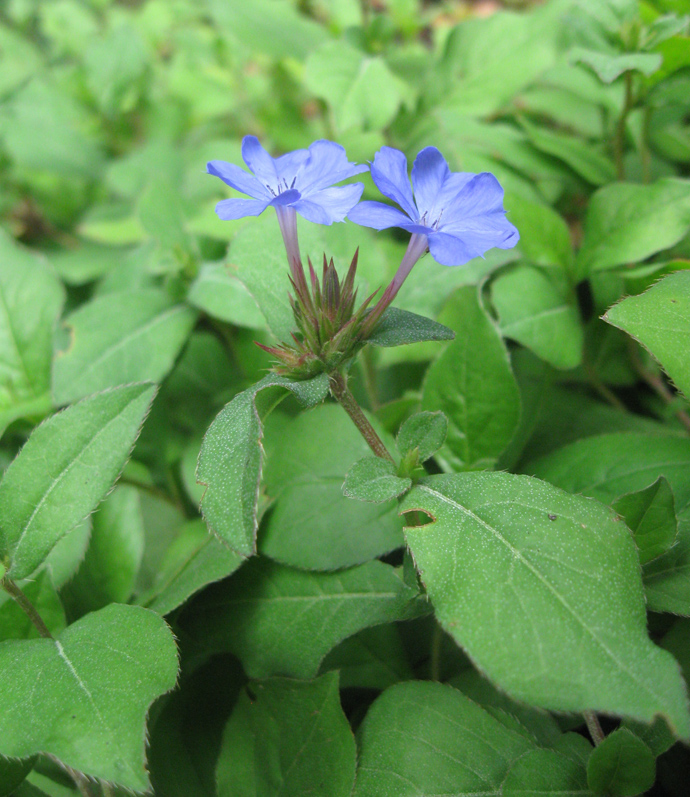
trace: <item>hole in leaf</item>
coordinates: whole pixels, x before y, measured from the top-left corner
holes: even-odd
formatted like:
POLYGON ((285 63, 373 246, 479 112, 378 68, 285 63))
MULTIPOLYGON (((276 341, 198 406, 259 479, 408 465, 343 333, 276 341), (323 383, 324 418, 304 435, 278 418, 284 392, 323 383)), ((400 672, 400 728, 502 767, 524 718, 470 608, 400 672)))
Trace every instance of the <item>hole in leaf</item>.
POLYGON ((425 510, 417 509, 419 510, 411 510, 403 513, 406 527, 411 528, 416 528, 425 526, 433 523, 437 520, 432 514, 425 510))

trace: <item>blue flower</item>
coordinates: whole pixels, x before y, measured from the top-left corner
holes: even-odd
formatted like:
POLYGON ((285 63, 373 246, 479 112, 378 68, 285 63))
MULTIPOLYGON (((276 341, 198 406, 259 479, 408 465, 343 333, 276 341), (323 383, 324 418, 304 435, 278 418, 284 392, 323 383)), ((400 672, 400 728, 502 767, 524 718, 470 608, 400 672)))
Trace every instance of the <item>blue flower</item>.
POLYGON ((519 232, 505 217, 503 206, 503 190, 493 174, 452 173, 438 149, 428 146, 417 155, 412 170, 413 195, 407 171, 407 160, 403 152, 384 146, 376 155, 371 170, 373 180, 383 194, 397 203, 402 210, 374 201, 363 201, 347 215, 351 221, 380 230, 391 227, 400 227, 412 233, 408 272, 427 247, 435 261, 447 266, 461 265, 495 247, 506 249, 514 246, 519 239, 519 232))
POLYGON ((215 160, 207 163, 207 172, 222 179, 225 183, 253 199, 232 198, 221 201, 216 205, 216 212, 221 219, 230 220, 259 215, 270 205, 278 210, 289 207, 311 222, 327 225, 343 220, 358 201, 364 186, 360 183, 337 187, 332 187, 338 182, 368 170, 368 166, 349 163, 343 147, 330 141, 318 140, 307 149, 297 150, 277 158, 271 157, 255 136, 246 136, 242 143, 242 157, 252 174, 231 163, 215 160))

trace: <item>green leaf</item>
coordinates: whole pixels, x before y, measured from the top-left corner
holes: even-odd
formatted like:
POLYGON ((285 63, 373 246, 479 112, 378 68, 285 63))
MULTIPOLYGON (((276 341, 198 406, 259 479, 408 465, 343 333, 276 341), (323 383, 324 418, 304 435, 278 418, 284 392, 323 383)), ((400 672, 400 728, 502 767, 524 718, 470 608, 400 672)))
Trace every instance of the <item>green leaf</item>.
POLYGON ((41 260, 13 243, 5 233, 0 230, 0 435, 4 430, 4 426, 16 417, 12 410, 22 403, 40 397, 49 390, 53 342, 53 331, 64 301, 64 290, 52 270, 41 260))
POLYGON ((238 554, 227 549, 220 541, 210 534, 203 521, 192 521, 184 525, 165 555, 158 571, 153 586, 136 601, 164 616, 182 604, 192 595, 205 586, 228 576, 238 569, 243 560, 238 554))
POLYGON ((616 171, 613 162, 607 157, 599 153, 592 145, 574 136, 552 131, 544 127, 535 125, 521 118, 521 124, 529 138, 536 148, 546 154, 558 158, 568 165, 571 169, 588 182, 597 186, 609 184, 616 179, 616 171))
POLYGON ((338 673, 328 673, 313 681, 297 681, 279 678, 250 684, 241 695, 224 733, 216 774, 219 797, 269 797, 278 793, 284 797, 302 797, 308 794, 317 794, 323 797, 350 797, 355 777, 356 748, 351 729, 340 704, 338 673))
POLYGON ((343 641, 326 656, 321 665, 321 672, 339 670, 341 688, 360 688, 382 690, 397 682, 413 680, 414 676, 396 624, 387 624, 365 629, 343 641))
POLYGON ((149 785, 145 764, 145 718, 152 701, 175 686, 177 671, 177 655, 171 631, 158 615, 136 606, 111 605, 74 623, 56 639, 19 640, 0 643, 0 701, 3 706, 3 722, 0 726, 0 754, 12 757, 25 757, 40 752, 53 755, 65 764, 92 776, 113 782, 136 791, 145 791, 149 785))
POLYGON ((643 570, 643 575, 649 610, 659 612, 669 612, 690 617, 690 515, 687 511, 679 520, 678 536, 674 545, 665 553, 646 564, 643 570))
POLYGON ((137 384, 117 388, 88 398, 51 417, 34 430, 28 441, 6 471, 0 486, 0 552, 10 560, 9 575, 16 580, 29 576, 41 563, 60 540, 92 512, 112 486, 125 464, 156 391, 156 387, 146 384, 137 384))
POLYGON ((570 495, 536 479, 504 473, 477 473, 427 477, 402 500, 401 511, 422 510, 434 519, 433 525, 405 529, 408 543, 438 619, 492 682, 516 699, 545 708, 564 711, 594 710, 649 720, 661 714, 680 737, 690 736, 690 720, 684 688, 674 659, 653 645, 647 636, 645 603, 636 550, 628 530, 608 508, 580 496, 570 495))
POLYGON ((262 522, 258 543, 260 553, 284 564, 303 569, 334 570, 368 561, 403 546, 402 525, 394 504, 379 506, 349 500, 342 493, 343 482, 350 467, 371 451, 351 420, 339 405, 328 403, 289 421, 276 413, 267 424, 267 460, 264 478, 265 492, 276 501, 262 522))
POLYGON ((584 226, 584 240, 576 262, 578 273, 584 276, 593 272, 643 260, 653 254, 674 245, 686 235, 690 226, 690 181, 676 178, 664 178, 651 185, 639 185, 628 183, 617 183, 606 186, 595 193, 590 202, 584 226))
POLYGON ((636 432, 622 432, 598 435, 579 440, 525 466, 524 470, 569 492, 587 495, 608 504, 623 494, 643 490, 662 476, 668 481, 674 494, 677 509, 681 513, 690 503, 690 441, 686 437, 636 432))
POLYGON ((384 59, 379 56, 370 56, 352 47, 343 40, 327 41, 311 54, 306 62, 304 79, 306 87, 317 96, 327 101, 332 110, 336 129, 341 132, 353 128, 378 131, 384 128, 394 119, 408 89, 403 81, 391 72, 384 59))
POLYGON ((644 793, 654 785, 655 777, 655 757, 647 745, 627 729, 621 728, 612 732, 595 748, 590 757, 587 768, 587 779, 590 787, 595 794, 613 795, 617 797, 632 797, 644 793))
POLYGON ((253 0, 251 7, 241 0, 212 0, 209 4, 211 14, 221 29, 229 34, 236 46, 247 49, 255 57, 256 53, 264 53, 274 58, 294 58, 302 60, 325 40, 328 35, 323 27, 297 11, 289 0, 253 0))
POLYGON ((458 797, 499 794, 502 781, 511 763, 536 746, 517 732, 508 729, 456 689, 434 682, 413 681, 389 687, 372 705, 360 729, 360 751, 354 797, 408 797, 412 795, 454 795, 458 797))
POLYGON ((418 412, 406 419, 398 431, 396 442, 398 450, 403 457, 417 448, 419 462, 425 462, 440 449, 446 438, 448 427, 448 420, 442 412, 418 412))
POLYGON ((578 47, 571 51, 571 60, 576 63, 580 62, 591 68, 604 83, 611 83, 625 72, 631 71, 640 72, 648 77, 661 68, 663 60, 660 53, 625 53, 621 54, 601 52, 578 47))
POLYGON ((676 385, 690 398, 690 304, 690 273, 680 271, 666 276, 641 295, 627 297, 609 309, 603 318, 607 322, 629 334, 641 343, 657 358, 676 385))
POLYGON ((249 560, 230 580, 207 589, 181 617, 180 622, 197 639, 211 650, 230 651, 240 658, 248 675, 254 679, 280 675, 299 678, 314 678, 324 657, 338 642, 367 627, 410 618, 425 611, 425 604, 417 599, 417 593, 405 584, 400 573, 390 566, 377 561, 334 573, 314 573, 287 568, 262 558, 249 560))
POLYGON ((562 739, 562 733, 555 719, 546 711, 514 701, 505 694, 474 668, 467 668, 451 678, 448 683, 458 689, 511 730, 520 727, 532 738, 542 746, 553 747, 562 739), (506 720, 511 720, 518 725, 512 724, 506 720))
POLYGON ((237 395, 219 414, 206 432, 198 459, 197 481, 206 487, 201 503, 201 510, 211 531, 231 549, 244 556, 250 556, 255 552, 257 523, 256 508, 263 461, 261 442, 263 434, 262 419, 276 403, 276 391, 262 394, 268 388, 281 388, 278 400, 286 395, 285 390, 291 391, 303 406, 313 406, 324 399, 328 391, 328 376, 322 374, 310 380, 296 382, 271 373, 249 389, 237 395))
POLYGON ((84 53, 84 62, 86 81, 93 97, 106 116, 111 116, 132 110, 136 104, 143 89, 142 80, 148 64, 148 55, 143 41, 137 29, 129 24, 121 24, 101 36, 93 37, 84 53))
MULTIPOLYGON (((53 584, 47 568, 43 568, 36 574, 32 575, 31 580, 21 581, 18 585, 34 607, 51 633, 56 634, 63 630, 66 625, 65 613, 60 599, 53 584)), ((37 638, 39 634, 36 628, 25 613, 8 593, 3 590, 0 594, 0 640, 37 638)))
POLYGON ((516 797, 531 797, 535 795, 557 797, 585 797, 592 794, 587 787, 586 771, 583 764, 559 752, 544 749, 529 751, 512 765, 502 785, 501 795, 516 797))
POLYGON ((392 347, 426 341, 446 341, 455 339, 455 333, 447 327, 431 319, 394 307, 389 307, 385 312, 380 321, 366 342, 372 345, 382 347, 392 347))
POLYGON ((106 388, 138 381, 160 382, 172 367, 196 320, 196 312, 185 305, 175 303, 161 291, 154 288, 135 291, 124 291, 100 296, 81 306, 63 321, 70 331, 70 345, 66 351, 58 353, 53 368, 53 393, 57 403, 65 404, 106 388))
POLYGON ((468 287, 458 290, 449 304, 455 323, 456 338, 429 368, 423 386, 422 409, 433 411, 441 410, 448 418, 448 433, 445 444, 435 458, 444 470, 490 468, 510 441, 518 425, 520 413, 519 389, 511 370, 508 356, 497 330, 480 306, 476 287, 468 287))
POLYGON ((342 489, 345 496, 365 502, 382 503, 392 500, 406 492, 412 485, 412 480, 408 478, 402 478, 397 475, 397 469, 395 463, 373 456, 367 456, 355 463, 347 473, 342 489))
POLYGON ((562 24, 561 17, 563 12, 558 3, 550 3, 529 13, 519 14, 508 12, 496 13, 485 19, 469 18, 453 28, 447 42, 443 59, 440 65, 431 71, 429 91, 443 100, 444 104, 476 116, 488 116, 501 109, 524 87, 532 83, 544 71, 554 64, 557 57, 557 34, 562 24))
POLYGON ((131 596, 142 559, 144 544, 144 529, 138 491, 129 485, 118 485, 112 494, 106 498, 92 518, 92 532, 86 555, 77 572, 63 590, 67 605, 73 608, 73 615, 78 616, 97 610, 112 602, 126 604, 131 596))
POLYGON ((245 286, 224 262, 207 264, 202 267, 188 294, 189 303, 213 317, 232 324, 253 329, 265 329, 266 322, 254 299, 245 286))
POLYGON ((677 535, 677 524, 673 494, 666 479, 661 475, 654 483, 644 490, 627 494, 618 499, 612 504, 612 508, 622 517, 633 534, 637 545, 641 565, 661 555, 673 545, 677 535))
POLYGON ((572 269, 573 253, 569 229, 564 219, 548 205, 531 201, 523 197, 506 195, 505 203, 510 221, 517 227, 520 233, 518 248, 526 260, 541 266, 557 266, 567 273, 572 269))
POLYGON ((35 756, 30 758, 9 760, 4 758, 0 758, 0 797, 16 797, 19 793, 15 791, 25 779, 27 775, 31 772, 35 762, 35 756))
POLYGON ((581 363, 584 341, 584 334, 577 307, 564 299, 550 280, 542 271, 522 264, 500 275, 492 282, 492 300, 500 318, 500 329, 504 336, 518 341, 554 367, 568 370, 576 367, 581 363))

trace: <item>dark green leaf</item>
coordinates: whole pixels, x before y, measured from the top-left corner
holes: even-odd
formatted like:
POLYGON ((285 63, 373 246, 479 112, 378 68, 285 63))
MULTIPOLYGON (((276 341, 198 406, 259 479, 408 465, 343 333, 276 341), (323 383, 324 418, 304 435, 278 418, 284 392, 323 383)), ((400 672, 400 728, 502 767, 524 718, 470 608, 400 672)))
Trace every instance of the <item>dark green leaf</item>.
POLYGON ((661 555, 673 545, 677 534, 677 524, 674 498, 669 485, 664 477, 660 476, 653 484, 643 490, 625 495, 615 501, 611 506, 624 520, 633 533, 638 549, 641 565, 661 555))
POLYGON ((490 680, 513 697, 530 704, 563 711, 595 710, 650 720, 661 713, 680 736, 690 736, 690 718, 676 663, 648 639, 646 628, 646 612, 637 553, 629 532, 608 508, 579 496, 570 495, 539 480, 505 473, 476 473, 426 478, 402 500, 401 511, 422 510, 434 519, 433 525, 405 529, 407 541, 440 623, 462 646, 490 680))
POLYGON ((281 399, 287 390, 292 392, 304 406, 312 406, 322 401, 328 392, 328 377, 324 374, 302 382, 292 381, 272 373, 233 399, 214 420, 204 438, 197 465, 197 480, 206 487, 201 503, 202 512, 209 527, 229 548, 244 556, 250 556, 255 552, 257 524, 256 509, 263 459, 261 440, 263 435, 262 418, 276 402, 275 390, 263 395, 263 391, 269 388, 283 388, 278 391, 281 399))
POLYGON ((59 541, 93 511, 117 478, 128 457, 156 391, 156 387, 146 384, 137 384, 117 388, 88 398, 51 417, 35 430, 22 450, 7 470, 0 485, 0 515, 2 519, 0 549, 10 559, 9 575, 18 580, 30 575, 41 563, 59 541))
POLYGON ((226 577, 235 571, 243 561, 242 557, 233 551, 229 550, 216 538, 210 534, 205 524, 201 521, 192 521, 184 525, 165 555, 158 571, 153 585, 145 594, 139 597, 137 602, 163 615, 167 614, 182 604, 192 595, 206 585, 226 577))
POLYGON ((601 744, 597 746, 590 756, 587 768, 587 779, 590 787, 595 794, 612 795, 616 797, 633 797, 647 791, 655 782, 655 757, 646 744, 627 729, 621 728, 610 733, 601 744))
POLYGON ((387 624, 364 629, 343 641, 326 656, 321 665, 321 672, 339 670, 341 689, 350 687, 382 690, 397 682, 412 680, 414 675, 410 665, 396 624, 387 624))
POLYGON ((349 797, 354 783, 356 760, 356 748, 351 729, 340 705, 338 673, 328 673, 313 681, 297 681, 278 678, 250 684, 242 694, 224 733, 217 770, 218 797, 270 797, 279 793, 285 797, 302 797, 308 794, 317 794, 323 797, 349 797))
POLYGON ((678 535, 674 545, 665 553, 646 564, 643 570, 643 576, 649 609, 658 612, 669 612, 690 617, 690 515, 687 511, 679 518, 678 535))
POLYGON ((375 702, 368 712, 360 732, 360 751, 354 797, 408 797, 412 795, 432 795, 451 794, 460 797, 482 794, 499 794, 501 784, 510 764, 536 746, 522 735, 507 728, 457 690, 449 686, 431 682, 414 681, 389 687, 375 702))
POLYGON ((101 505, 92 520, 92 532, 86 555, 78 571, 65 587, 67 605, 75 609, 74 614, 78 616, 99 609, 112 602, 126 603, 131 596, 143 554, 144 540, 144 531, 138 492, 135 488, 120 484, 115 490, 101 505))
POLYGON ((173 688, 177 673, 177 654, 171 632, 159 616, 139 607, 113 605, 90 614, 71 626, 56 639, 18 640, 0 643, 0 700, 3 706, 3 721, 0 725, 0 755, 25 757, 41 751, 53 755, 64 763, 89 775, 119 784, 135 791, 145 791, 149 785, 145 764, 145 721, 147 712, 154 699, 173 688))
POLYGON ((532 750, 522 757, 512 765, 502 785, 501 794, 513 797, 532 797, 537 794, 553 797, 585 797, 592 794, 587 787, 587 775, 582 763, 553 750, 532 750))
POLYGON ((442 341, 453 340, 456 335, 453 331, 433 320, 395 307, 389 307, 367 341, 371 345, 382 347, 390 347, 404 345, 426 341, 442 341))
POLYGON ((448 420, 442 412, 419 412, 408 418, 399 429, 396 441, 399 452, 403 457, 414 450, 418 450, 419 463, 426 461, 440 449, 446 438, 448 427, 448 420))
POLYGON ((429 368, 423 386, 422 409, 434 411, 440 410, 447 416, 449 426, 445 444, 435 456, 443 470, 477 469, 492 467, 499 455, 510 441, 518 425, 520 413, 520 395, 510 365, 507 353, 496 329, 479 304, 476 287, 467 287, 459 290, 451 301, 456 337, 429 368))
POLYGON ((347 473, 342 489, 345 496, 362 501, 376 503, 384 503, 394 499, 406 492, 412 485, 411 478, 402 478, 397 475, 397 469, 394 463, 374 456, 367 456, 355 463, 347 473))
POLYGON ((179 622, 211 650, 231 651, 240 658, 248 675, 255 678, 283 675, 299 678, 314 678, 323 658, 335 645, 363 628, 416 616, 425 611, 425 604, 417 599, 417 593, 405 584, 400 573, 390 566, 377 561, 334 573, 313 573, 286 568, 261 558, 248 561, 228 582, 210 587, 187 611, 179 622))

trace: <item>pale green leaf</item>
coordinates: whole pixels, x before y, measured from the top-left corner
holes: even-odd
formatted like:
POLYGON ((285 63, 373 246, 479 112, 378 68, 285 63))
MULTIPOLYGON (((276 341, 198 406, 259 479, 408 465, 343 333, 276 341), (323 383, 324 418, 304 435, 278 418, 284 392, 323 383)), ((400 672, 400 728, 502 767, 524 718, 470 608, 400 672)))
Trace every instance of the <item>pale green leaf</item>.
POLYGON ((647 637, 645 603, 637 553, 629 531, 607 507, 579 496, 573 496, 536 479, 504 473, 476 473, 427 477, 402 500, 401 511, 422 510, 434 520, 433 525, 405 529, 407 541, 440 623, 459 643, 488 678, 514 698, 541 707, 564 711, 591 710, 649 720, 661 714, 680 737, 690 736, 690 719, 684 687, 675 661, 647 637))
POLYGON ((177 673, 177 655, 172 634, 159 615, 139 607, 111 605, 74 623, 56 639, 16 640, 0 643, 0 701, 4 708, 0 724, 0 754, 12 757, 25 757, 40 751, 54 756, 64 763, 89 775, 116 783, 136 791, 145 791, 149 785, 145 764, 145 719, 150 705, 157 697, 173 688, 177 673))
POLYGON ((391 501, 404 493, 412 486, 411 478, 402 478, 397 475, 397 469, 394 463, 375 456, 367 456, 356 462, 347 473, 342 489, 344 495, 350 498, 365 502, 380 503, 391 501))
POLYGON ((216 774, 219 797, 272 797, 278 793, 283 797, 302 797, 309 794, 317 794, 321 797, 350 797, 355 777, 356 749, 351 729, 340 705, 338 673, 328 673, 313 681, 297 681, 278 678, 250 684, 241 695, 224 733, 216 774))
POLYGON ((328 376, 322 374, 310 380, 298 382, 271 373, 252 387, 236 396, 217 416, 207 431, 202 444, 197 467, 197 480, 206 487, 201 503, 201 509, 207 523, 215 535, 231 549, 244 556, 251 556, 255 551, 257 523, 256 511, 263 460, 261 441, 263 434, 262 419, 278 400, 286 395, 285 390, 292 392, 304 406, 312 406, 322 401, 328 392, 328 376), (278 387, 266 394, 262 391, 278 387))
POLYGON ((612 53, 596 51, 578 47, 572 50, 570 56, 572 61, 582 63, 591 68, 604 83, 611 83, 624 73, 630 71, 640 72, 647 76, 651 75, 661 67, 663 60, 661 54, 637 52, 633 53, 612 53))
POLYGON ((424 462, 436 453, 444 443, 447 434, 448 420, 442 412, 418 412, 406 419, 398 431, 396 442, 399 452, 403 456, 417 449, 419 462, 424 462))
POLYGON ((518 341, 554 367, 562 369, 573 369, 581 363, 584 341, 584 333, 578 310, 573 301, 567 301, 543 272, 523 264, 502 274, 492 283, 492 301, 499 315, 501 332, 507 337, 518 341))
POLYGON ((628 333, 646 347, 659 361, 671 378, 686 397, 690 397, 690 272, 679 271, 668 275, 639 296, 629 296, 609 309, 604 316, 604 320, 628 333))
POLYGON ((57 354, 53 371, 53 394, 57 403, 64 404, 106 388, 138 381, 159 382, 172 367, 196 320, 195 310, 182 304, 176 304, 164 293, 156 288, 136 291, 124 291, 101 296, 81 306, 64 319, 64 323, 70 331, 70 344, 67 350, 57 354))
POLYGON ((115 389, 90 397, 51 417, 34 430, 27 443, 6 471, 0 486, 0 552, 10 560, 9 575, 16 580, 29 576, 44 560, 58 542, 92 512, 117 479, 131 451, 156 390, 149 384, 136 384, 115 389))
POLYGON ((64 291, 59 281, 48 265, 28 251, 14 244, 4 232, 0 231, 0 434, 6 424, 15 418, 12 408, 48 393, 50 383, 50 370, 53 348, 53 332, 64 301, 64 291))
POLYGON ((628 183, 616 183, 606 186, 595 193, 590 202, 585 222, 583 243, 576 262, 578 273, 584 276, 595 271, 638 262, 677 243, 690 230, 690 181, 676 178, 664 178, 651 185, 639 185, 628 183))
POLYGON ((254 299, 245 286, 230 269, 225 262, 205 264, 201 269, 188 294, 189 303, 213 317, 225 322, 253 329, 262 329, 266 327, 266 322, 254 299))
POLYGON ((518 386, 512 373, 507 353, 498 332, 480 305, 476 287, 467 287, 459 290, 451 301, 456 338, 429 368, 423 385, 422 406, 423 410, 442 411, 448 419, 448 432, 445 443, 436 455, 436 459, 444 470, 491 468, 516 431, 520 415, 520 399, 518 386))
POLYGON ((333 40, 325 43, 310 55, 305 65, 305 81, 307 88, 317 96, 327 101, 333 112, 336 129, 342 131, 354 128, 369 130, 379 130, 386 127, 394 118, 406 93, 406 87, 403 81, 392 73, 383 58, 369 55, 352 47, 343 40, 333 40))

